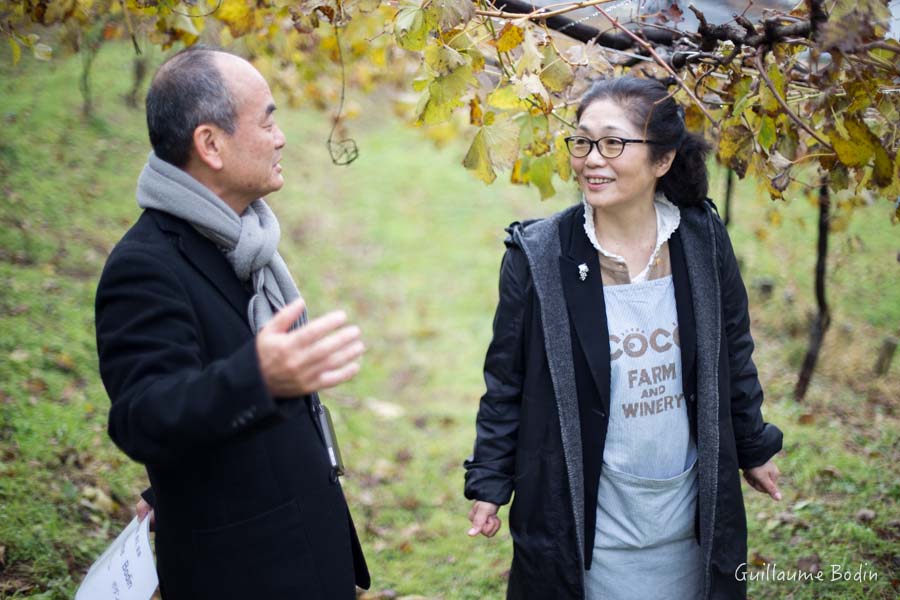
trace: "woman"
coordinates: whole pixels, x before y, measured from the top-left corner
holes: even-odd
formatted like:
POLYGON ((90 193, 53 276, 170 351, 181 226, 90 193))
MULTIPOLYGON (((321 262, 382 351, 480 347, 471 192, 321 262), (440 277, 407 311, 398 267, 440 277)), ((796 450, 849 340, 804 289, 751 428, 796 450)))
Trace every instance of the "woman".
POLYGON ((743 598, 747 593, 738 571, 746 560, 746 523, 738 469, 754 488, 779 500, 777 469, 770 458, 781 449, 782 432, 763 421, 760 409, 763 395, 752 358, 747 297, 726 230, 707 199, 706 142, 686 130, 682 111, 656 80, 625 77, 597 82, 585 95, 577 111, 578 131, 566 140, 584 201, 548 219, 511 225, 500 276, 500 298, 485 364, 486 393, 480 401, 474 456, 466 462, 466 497, 473 500, 470 535, 493 536, 501 526, 496 510, 516 492, 509 516, 514 548, 508 598, 660 599, 743 598))

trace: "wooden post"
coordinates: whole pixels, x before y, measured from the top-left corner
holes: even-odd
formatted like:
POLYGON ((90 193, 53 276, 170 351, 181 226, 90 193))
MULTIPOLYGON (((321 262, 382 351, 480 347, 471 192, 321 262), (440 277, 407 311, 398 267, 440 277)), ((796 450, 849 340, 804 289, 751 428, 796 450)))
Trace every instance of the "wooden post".
POLYGON ((827 254, 828 249, 830 198, 827 174, 821 180, 819 191, 819 206, 817 260, 815 270, 815 288, 818 311, 814 318, 810 328, 810 341, 808 350, 804 359, 794 392, 794 399, 799 402, 804 398, 814 370, 825 334, 830 324, 830 313, 825 294, 827 254))
POLYGON ((881 376, 886 375, 890 367, 894 355, 898 345, 898 338, 893 336, 889 336, 883 339, 874 370, 877 376, 881 376))
POLYGON ((733 189, 733 183, 734 173, 732 169, 728 167, 726 178, 725 203, 725 207, 724 223, 727 228, 730 223, 731 219, 731 212, 733 189))

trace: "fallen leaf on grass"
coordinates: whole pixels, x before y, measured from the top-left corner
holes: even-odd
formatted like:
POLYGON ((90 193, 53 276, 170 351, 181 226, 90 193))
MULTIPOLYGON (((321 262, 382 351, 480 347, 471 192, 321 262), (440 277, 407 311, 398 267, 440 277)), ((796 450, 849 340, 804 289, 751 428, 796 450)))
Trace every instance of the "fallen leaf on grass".
POLYGON ((787 524, 793 524, 797 522, 797 516, 789 512, 778 512, 776 518, 780 523, 787 524))
POLYGON ((30 379, 25 382, 25 389, 31 394, 37 395, 44 392, 49 388, 45 380, 35 377, 30 379))
POLYGON ((58 369, 64 372, 70 372, 74 371, 76 365, 74 360, 69 354, 62 352, 56 355, 53 359, 53 365, 58 369))
POLYGON ((377 416, 382 419, 389 420, 397 419, 405 414, 405 409, 401 406, 388 402, 379 400, 372 398, 368 398, 365 402, 367 408, 377 416))
POLYGON ((836 479, 841 478, 842 474, 838 469, 832 466, 828 466, 820 470, 819 473, 820 475, 830 477, 836 479))
POLYGON ((372 476, 376 478, 379 482, 389 482, 395 479, 397 474, 398 468, 394 463, 383 458, 378 458, 375 463, 372 470, 372 476))
POLYGON ((806 413, 808 414, 803 414, 799 416, 798 420, 799 424, 807 425, 815 423, 815 415, 810 413, 806 413))
POLYGON ((101 489, 93 486, 86 486, 81 490, 84 497, 82 501, 82 505, 94 510, 107 514, 111 514, 115 512, 116 508, 115 502, 101 489))
POLYGON ((29 352, 25 350, 21 349, 16 349, 10 353, 9 357, 11 362, 20 363, 26 361, 30 356, 29 352))
POLYGON ((798 570, 808 573, 812 573, 814 574, 821 570, 821 562, 819 557, 816 553, 812 555, 805 556, 798 559, 797 566, 798 570))
POLYGON ((749 563, 753 566, 758 567, 762 567, 771 562, 769 558, 762 555, 759 552, 755 551, 751 555, 749 563))
POLYGON ((419 499, 414 496, 406 496, 399 501, 399 505, 406 510, 412 511, 418 509, 421 505, 419 499))
POLYGON ((805 499, 795 502, 792 507, 792 510, 797 511, 801 510, 811 504, 813 500, 805 499))
POLYGON ((861 522, 869 522, 875 519, 876 515, 875 511, 865 508, 860 510, 856 514, 856 519, 861 522))
POLYGON ((892 541, 900 539, 900 520, 892 520, 884 527, 875 529, 876 533, 881 540, 892 541))

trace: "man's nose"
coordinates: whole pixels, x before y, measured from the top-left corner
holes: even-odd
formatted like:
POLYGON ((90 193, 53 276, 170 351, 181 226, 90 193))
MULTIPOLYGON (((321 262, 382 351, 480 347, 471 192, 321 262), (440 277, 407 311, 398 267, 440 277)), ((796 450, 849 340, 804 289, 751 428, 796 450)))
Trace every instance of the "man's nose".
POLYGON ((286 137, 280 128, 276 124, 275 129, 275 137, 276 149, 280 149, 286 145, 286 137))

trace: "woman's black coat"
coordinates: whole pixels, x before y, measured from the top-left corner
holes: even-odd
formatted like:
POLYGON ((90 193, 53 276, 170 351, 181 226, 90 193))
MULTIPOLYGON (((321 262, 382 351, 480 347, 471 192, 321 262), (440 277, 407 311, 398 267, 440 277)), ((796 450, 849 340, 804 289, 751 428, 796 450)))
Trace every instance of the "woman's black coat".
MULTIPOLYGON (((473 457, 466 461, 466 497, 503 505, 514 495, 509 517, 515 552, 509 578, 508 598, 551 599, 584 598, 583 571, 591 566, 598 484, 608 420, 610 368, 608 334, 598 256, 583 230, 583 206, 579 204, 549 219, 510 226, 500 277, 500 297, 484 371, 487 390, 482 398, 477 419, 477 437, 473 457), (583 263, 594 277, 581 282, 578 267, 583 263)), ((709 204, 681 209, 682 221, 669 242, 681 342, 683 386, 692 430, 698 442, 700 481, 696 533, 706 565, 705 598, 745 598, 745 585, 734 575, 746 558, 746 521, 738 469, 762 465, 781 448, 781 431, 763 421, 760 409, 763 396, 753 360, 747 297, 725 227, 709 204)))

